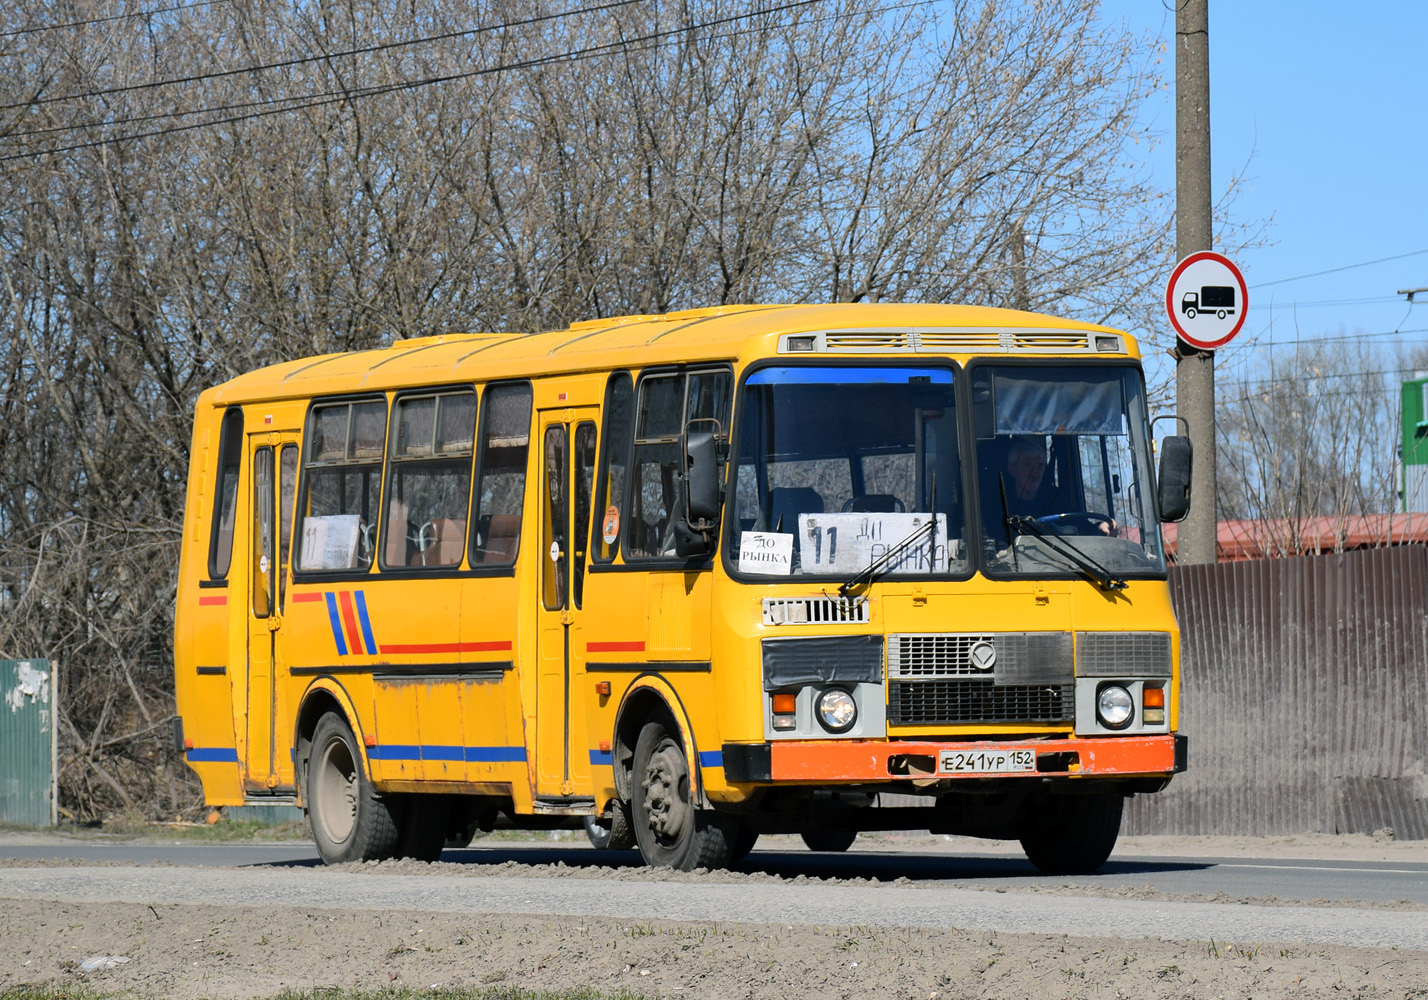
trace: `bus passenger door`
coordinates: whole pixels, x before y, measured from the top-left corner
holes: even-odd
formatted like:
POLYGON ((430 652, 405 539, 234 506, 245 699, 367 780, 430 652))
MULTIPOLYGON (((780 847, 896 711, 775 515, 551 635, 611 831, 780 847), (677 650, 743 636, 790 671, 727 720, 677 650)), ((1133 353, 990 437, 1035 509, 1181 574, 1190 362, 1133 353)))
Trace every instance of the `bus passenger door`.
POLYGON ((590 779, 583 706, 571 706, 571 686, 575 652, 575 634, 580 623, 584 571, 587 563, 598 407, 574 407, 540 412, 541 470, 541 575, 538 602, 538 669, 536 703, 536 797, 563 798, 587 794, 590 779))
POLYGON ((275 733, 280 711, 281 686, 275 682, 280 660, 280 637, 290 558, 298 455, 297 432, 275 432, 250 435, 251 489, 248 572, 249 580, 246 709, 244 772, 245 788, 255 792, 271 792, 279 786, 278 748, 275 733))

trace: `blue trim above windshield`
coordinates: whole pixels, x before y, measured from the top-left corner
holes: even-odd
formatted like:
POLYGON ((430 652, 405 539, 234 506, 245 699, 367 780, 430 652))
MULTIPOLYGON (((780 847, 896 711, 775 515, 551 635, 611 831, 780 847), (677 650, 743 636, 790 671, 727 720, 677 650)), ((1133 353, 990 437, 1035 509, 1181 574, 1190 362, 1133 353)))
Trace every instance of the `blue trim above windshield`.
POLYGON ((952 370, 943 368, 861 367, 840 366, 836 367, 789 366, 763 368, 749 375, 746 380, 746 385, 829 384, 909 384, 913 378, 925 379, 932 384, 951 384, 954 380, 952 370))

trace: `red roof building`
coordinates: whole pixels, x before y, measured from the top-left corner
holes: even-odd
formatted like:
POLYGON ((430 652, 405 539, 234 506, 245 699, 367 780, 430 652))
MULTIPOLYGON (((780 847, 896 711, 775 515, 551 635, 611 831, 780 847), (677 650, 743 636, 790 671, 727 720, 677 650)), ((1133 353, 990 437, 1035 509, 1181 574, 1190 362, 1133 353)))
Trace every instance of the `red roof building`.
MULTIPOLYGON (((1357 516, 1328 516, 1297 519, 1275 519, 1220 521, 1217 526, 1217 558, 1224 562, 1323 554, 1417 543, 1428 543, 1428 513, 1395 513, 1357 516)), ((1161 528, 1168 556, 1174 560, 1179 525, 1166 523, 1161 528)))

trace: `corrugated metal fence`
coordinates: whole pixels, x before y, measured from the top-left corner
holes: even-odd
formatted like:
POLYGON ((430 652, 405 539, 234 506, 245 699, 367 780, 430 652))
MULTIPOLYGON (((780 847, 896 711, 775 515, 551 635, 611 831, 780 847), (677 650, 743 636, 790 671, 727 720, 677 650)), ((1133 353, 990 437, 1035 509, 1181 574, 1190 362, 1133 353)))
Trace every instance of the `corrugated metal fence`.
POLYGON ((1239 834, 1266 835, 1306 832, 1370 832, 1390 826, 1401 839, 1428 839, 1428 591, 1428 547, 1415 545, 1327 555, 1173 569, 1171 595, 1182 630, 1182 691, 1180 728, 1190 739, 1189 770, 1158 795, 1136 797, 1128 806, 1125 833, 1239 834))
POLYGON ((51 700, 52 684, 52 665, 46 660, 0 660, 0 823, 39 827, 53 826, 55 821, 55 726, 51 700))

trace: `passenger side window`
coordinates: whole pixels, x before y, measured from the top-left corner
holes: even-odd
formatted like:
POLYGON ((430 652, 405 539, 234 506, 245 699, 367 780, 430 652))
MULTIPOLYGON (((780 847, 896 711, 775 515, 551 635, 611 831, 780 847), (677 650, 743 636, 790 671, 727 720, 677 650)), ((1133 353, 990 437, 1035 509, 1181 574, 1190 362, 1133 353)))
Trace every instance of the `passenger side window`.
POLYGON ((211 527, 208 567, 209 578, 215 580, 225 579, 231 564, 239 476, 243 447, 243 416, 241 408, 233 407, 226 412, 221 423, 218 457, 218 466, 211 527))
POLYGON ((472 566, 506 566, 515 563, 520 537, 531 420, 532 392, 529 384, 494 385, 485 391, 481 424, 479 467, 476 497, 477 519, 471 542, 470 561, 472 566))
POLYGON ((732 374, 727 368, 701 371, 646 375, 640 380, 633 457, 633 479, 628 507, 630 515, 625 521, 626 559, 675 557, 675 523, 685 517, 680 443, 682 433, 689 420, 702 419, 716 421, 721 435, 727 442, 732 374))
POLYGON ((378 506, 387 410, 385 399, 316 405, 310 410, 302 500, 303 511, 297 567, 304 571, 363 570, 370 568, 375 549, 378 506))
POLYGON ((451 567, 460 565, 465 547, 476 417, 476 394, 470 391, 404 396, 397 401, 394 414, 394 432, 389 454, 382 568, 451 567))
POLYGON ((625 510, 623 506, 627 479, 629 450, 631 441, 634 394, 629 373, 619 372, 612 376, 607 390, 605 431, 595 503, 596 517, 592 541, 593 563, 610 563, 618 550, 619 533, 625 510))

